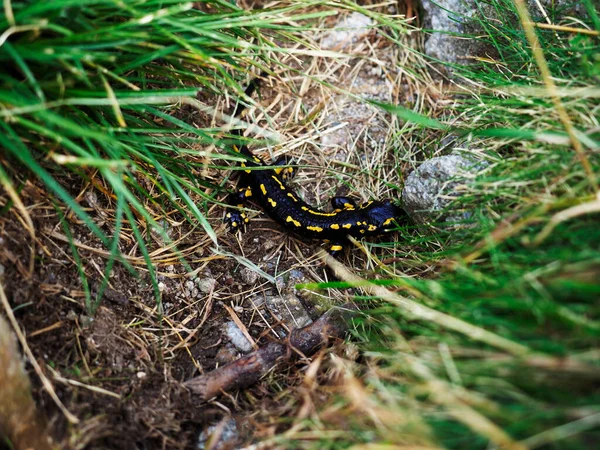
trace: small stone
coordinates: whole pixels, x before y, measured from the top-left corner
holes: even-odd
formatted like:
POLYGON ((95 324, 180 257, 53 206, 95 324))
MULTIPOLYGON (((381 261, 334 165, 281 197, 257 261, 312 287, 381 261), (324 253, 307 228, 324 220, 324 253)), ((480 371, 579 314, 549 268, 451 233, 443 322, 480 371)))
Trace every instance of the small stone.
POLYGON ((208 427, 200 433, 196 448, 199 450, 204 450, 208 448, 212 450, 222 450, 236 448, 240 438, 240 435, 237 422, 233 418, 229 417, 219 423, 208 427), (214 441, 213 436, 218 434, 218 440, 214 441))
POLYGON ((98 205, 98 201, 96 192, 93 190, 87 190, 84 196, 85 200, 90 207, 95 209, 98 205))
POLYGON ((291 328, 300 328, 312 323, 312 320, 304 307, 298 298, 293 293, 287 293, 281 296, 266 296, 265 305, 273 315, 286 324, 291 328))
POLYGON ((136 373, 137 378, 141 380, 142 379, 146 378, 147 374, 145 372, 141 371, 136 373))
POLYGON ((212 278, 201 278, 203 279, 198 278, 197 280, 196 278, 196 283, 199 290, 204 293, 207 294, 214 290, 216 284, 216 280, 212 278))
POLYGON ((94 319, 95 318, 82 314, 80 314, 79 317, 79 322, 83 328, 90 326, 93 323, 94 319))
POLYGON ((259 274, 249 268, 245 267, 243 267, 240 271, 240 276, 243 282, 247 284, 251 285, 255 284, 258 280, 259 278, 259 274))
POLYGON ((237 348, 240 352, 245 353, 250 352, 253 348, 251 343, 242 332, 235 322, 229 321, 223 325, 224 331, 227 337, 235 348, 237 348))
POLYGON ((165 292, 167 288, 166 284, 162 281, 158 283, 158 288, 161 293, 165 292))
POLYGON ((372 19, 365 15, 357 12, 354 12, 342 18, 335 26, 333 30, 326 34, 321 43, 321 49, 342 49, 363 39, 372 31, 371 28, 375 23, 372 19))

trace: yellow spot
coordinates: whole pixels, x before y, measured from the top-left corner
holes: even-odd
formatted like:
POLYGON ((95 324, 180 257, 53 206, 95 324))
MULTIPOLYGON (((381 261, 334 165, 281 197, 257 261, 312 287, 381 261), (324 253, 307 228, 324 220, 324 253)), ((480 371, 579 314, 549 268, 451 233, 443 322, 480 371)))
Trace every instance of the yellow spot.
POLYGON ((246 189, 245 193, 244 191, 244 196, 246 197, 250 197, 252 196, 252 192, 251 189, 246 189))
POLYGON ((272 207, 275 207, 277 204, 273 199, 269 198, 267 199, 269 203, 270 203, 272 207))
POLYGON ((231 213, 227 213, 226 216, 226 218, 231 218, 231 213))
POLYGON ((277 176, 272 176, 272 179, 277 182, 282 190, 285 190, 285 186, 283 184, 279 179, 277 176))
POLYGON ((253 160, 258 163, 261 163, 262 162, 261 159, 255 156, 253 156, 253 160))
POLYGON ((368 225, 368 231, 373 231, 377 230, 377 226, 373 225, 368 225))
POLYGON ((386 219, 383 223, 384 226, 390 225, 393 222, 394 218, 388 218, 390 219, 386 219))
POLYGON ((337 224, 331 224, 330 227, 331 229, 338 230, 340 229, 340 226, 337 224))
POLYGON ((267 194, 266 188, 264 184, 260 184, 260 188, 264 196, 265 195, 267 194))
POLYGON ((323 230, 323 228, 318 226, 306 226, 307 230, 318 232, 322 232, 323 230))
POLYGON ((344 209, 349 210, 354 210, 354 206, 350 203, 346 203, 343 205, 344 209))
POLYGON ((360 229, 360 233, 364 234, 365 232, 365 230, 364 229, 360 229))
POLYGON ((352 225, 351 223, 346 223, 348 224, 343 224, 342 227, 346 229, 350 229, 352 225))
POLYGON ((236 223, 235 221, 231 223, 231 225, 234 229, 235 228, 238 226, 237 221, 236 223))
POLYGON ((364 209, 370 206, 373 202, 374 201, 368 201, 368 202, 361 205, 360 208, 360 209, 364 209))
POLYGON ((332 245, 330 248, 331 251, 340 251, 344 248, 340 245, 332 245))
POLYGON ((289 197, 295 202, 299 201, 297 199, 292 193, 288 192, 287 195, 289 197))
POLYGON ((301 227, 301 223, 298 221, 294 219, 290 216, 287 216, 286 221, 287 222, 291 222, 297 227, 301 227))
MULTIPOLYGON (((238 146, 237 145, 233 145, 233 147, 234 151, 239 152, 240 152, 240 150, 238 146)), ((243 162, 242 165, 243 167, 243 162)))
POLYGON ((274 170, 277 175, 281 174, 281 173, 283 169, 281 168, 278 168, 274 169, 274 170))

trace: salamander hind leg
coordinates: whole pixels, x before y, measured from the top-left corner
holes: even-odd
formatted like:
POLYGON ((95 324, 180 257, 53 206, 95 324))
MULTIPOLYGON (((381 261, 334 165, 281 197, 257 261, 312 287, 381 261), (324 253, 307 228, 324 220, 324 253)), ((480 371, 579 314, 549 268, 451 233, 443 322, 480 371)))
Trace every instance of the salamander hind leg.
POLYGON ((328 251, 333 257, 338 256, 343 250, 343 244, 339 242, 333 242, 328 244, 329 246, 328 251))
POLYGON ((330 199, 332 206, 335 210, 352 210, 358 208, 354 200, 348 197, 337 196, 330 199))
POLYGON ((228 227, 230 232, 234 232, 241 229, 243 231, 245 224, 249 222, 249 219, 245 213, 238 208, 242 208, 245 200, 252 196, 252 191, 250 187, 246 187, 238 188, 237 192, 232 193, 228 198, 228 204, 238 207, 236 208, 231 207, 226 210, 225 220, 224 220, 228 227))

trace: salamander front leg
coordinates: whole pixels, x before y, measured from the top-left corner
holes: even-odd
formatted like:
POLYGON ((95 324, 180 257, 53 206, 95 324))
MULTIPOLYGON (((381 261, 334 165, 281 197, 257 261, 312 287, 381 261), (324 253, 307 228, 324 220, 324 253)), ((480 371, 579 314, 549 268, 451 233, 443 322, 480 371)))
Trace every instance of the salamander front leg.
POLYGON ((352 210, 358 208, 354 200, 348 197, 337 196, 331 198, 331 203, 334 210, 352 210))
POLYGON ((296 172, 293 167, 289 167, 289 163, 292 164, 292 161, 281 155, 271 166, 273 168, 276 174, 280 176, 284 181, 288 181, 292 179, 296 174, 296 172), (287 165, 288 167, 283 167, 287 165))
POLYGON ((230 232, 234 232, 238 230, 243 230, 244 225, 249 222, 249 219, 245 213, 238 208, 243 208, 243 204, 246 199, 252 196, 252 191, 250 187, 246 187, 238 188, 237 192, 230 194, 228 198, 228 203, 233 206, 237 206, 237 208, 232 207, 228 208, 225 217, 225 222, 228 226, 230 232))

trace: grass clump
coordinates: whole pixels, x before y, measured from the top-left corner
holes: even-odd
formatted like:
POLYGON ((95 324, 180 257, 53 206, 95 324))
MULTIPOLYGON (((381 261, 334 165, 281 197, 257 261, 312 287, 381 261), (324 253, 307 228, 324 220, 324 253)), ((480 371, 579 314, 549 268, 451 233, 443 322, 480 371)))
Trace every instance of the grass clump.
MULTIPOLYGON (((232 159, 217 152, 224 137, 220 127, 196 127, 183 118, 182 110, 223 120, 218 112, 223 106, 206 104, 205 100, 217 94, 240 95, 244 89, 237 84, 254 65, 263 70, 271 64, 266 52, 272 45, 268 39, 259 39, 261 26, 275 36, 289 28, 282 20, 294 18, 295 7, 247 11, 229 2, 134 1, 118 2, 102 0, 75 1, 59 0, 48 2, 12 1, 6 3, 0 22, 0 62, 5 68, 0 75, 0 148, 2 161, 1 180, 14 202, 28 181, 42 180, 59 208, 66 208, 66 236, 72 241, 68 230, 75 222, 89 228, 111 255, 104 274, 106 280, 116 260, 129 266, 146 265, 158 299, 158 292, 148 247, 151 231, 168 242, 169 238, 158 218, 171 216, 174 209, 186 220, 201 225, 213 244, 217 242, 216 234, 206 218, 206 211, 223 185, 199 174, 207 169, 207 161, 232 159), (100 225, 90 215, 76 192, 91 184, 102 197, 97 208, 115 211, 113 222, 100 225), (125 260, 119 252, 119 240, 125 238, 138 243, 144 261, 125 260)), ((19 207, 19 214, 33 238, 35 231, 26 209, 19 207)), ((97 305, 86 286, 88 311, 93 312, 97 305)))
MULTIPOLYGON (((466 65, 452 64, 454 107, 443 109, 436 122, 403 108, 388 108, 402 117, 431 130, 423 147, 430 148, 450 136, 488 164, 474 183, 460 187, 462 194, 447 209, 469 212, 461 224, 440 221, 428 227, 402 231, 399 261, 385 267, 386 288, 355 285, 368 294, 356 300, 384 299, 384 303, 356 322, 355 337, 366 354, 366 360, 333 358, 329 380, 334 382, 318 391, 335 396, 339 401, 317 406, 312 413, 316 420, 301 422, 284 437, 304 448, 484 448, 492 447, 518 449, 538 448, 583 449, 599 439, 600 412, 597 386, 600 370, 598 362, 600 246, 598 175, 600 171, 597 88, 600 48, 597 15, 589 1, 580 3, 588 13, 576 19, 554 14, 554 27, 537 27, 526 21, 512 2, 496 0, 478 5, 501 12, 500 17, 479 16, 481 39, 494 48, 496 57, 466 65), (312 441, 316 433, 342 430, 348 431, 312 441), (407 271, 427 278, 400 277, 407 271), (531 51, 539 44, 541 52, 531 51)), ((352 275, 340 276, 353 284, 352 275)))

